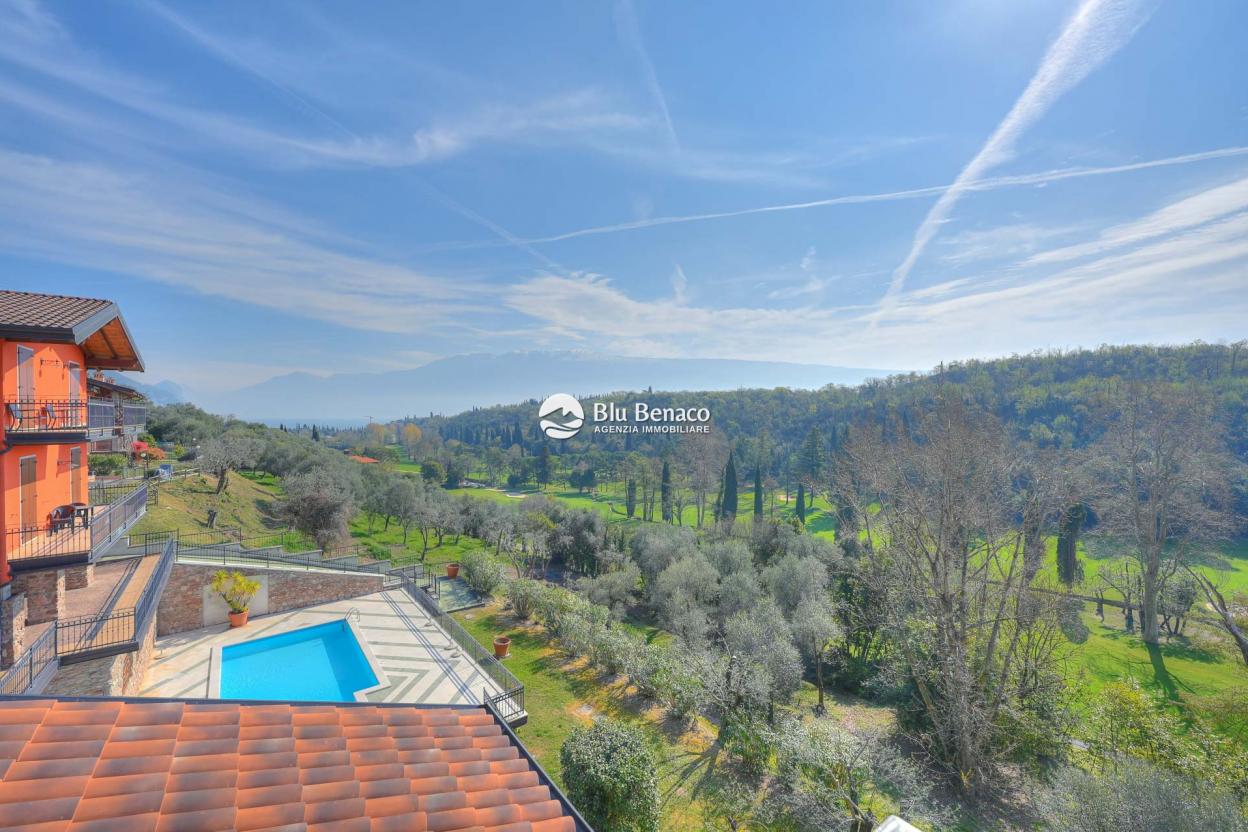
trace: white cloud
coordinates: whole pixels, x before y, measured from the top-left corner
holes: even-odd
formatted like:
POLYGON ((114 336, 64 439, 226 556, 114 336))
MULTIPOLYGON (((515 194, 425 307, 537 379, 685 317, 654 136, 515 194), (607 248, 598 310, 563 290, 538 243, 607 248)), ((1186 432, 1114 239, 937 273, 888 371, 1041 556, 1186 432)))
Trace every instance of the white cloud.
POLYGON ((299 227, 294 217, 267 209, 257 201, 220 192, 206 185, 165 176, 129 174, 94 165, 72 163, 0 150, 0 214, 7 218, 0 232, 0 245, 10 252, 135 276, 349 327, 400 333, 428 332, 432 328, 484 310, 476 304, 488 302, 481 286, 470 280, 438 278, 406 266, 351 252, 361 247, 335 235, 324 236, 313 226, 299 227))
POLYGON ((944 238, 939 242, 942 247, 941 260, 953 266, 963 266, 969 263, 1007 258, 1018 259, 1031 255, 1041 249, 1044 244, 1057 238, 1066 237, 1078 232, 1080 228, 1076 226, 1049 227, 1033 223, 1014 223, 985 229, 970 229, 944 238))
POLYGON ((1092 241, 1050 250, 1034 255, 1028 262, 1032 265, 1063 262, 1099 254, 1205 224, 1248 207, 1248 176, 1195 194, 1167 205, 1143 218, 1106 229, 1092 241))
POLYGON ((1148 17, 1138 0, 1084 0, 1055 42, 1051 45, 1028 86, 977 154, 963 169, 955 180, 941 195, 919 226, 909 251, 894 273, 881 303, 881 310, 886 310, 904 287, 906 279, 924 250, 950 216, 953 208, 971 183, 984 178, 988 172, 1011 158, 1019 138, 1046 113, 1055 102, 1098 68, 1130 39, 1148 17))
POLYGON ((929 367, 941 359, 991 356, 1035 349, 1128 341, 1165 342, 1235 336, 1248 316, 1248 294, 1242 290, 1248 259, 1248 211, 1122 254, 1102 258, 1050 274, 959 278, 900 295, 885 316, 875 308, 832 308, 813 306, 790 309, 740 307, 718 308, 677 304, 668 298, 637 300, 602 276, 543 277, 515 286, 506 298, 509 306, 552 330, 585 339, 601 351, 650 356, 791 360, 795 347, 810 361, 861 366, 929 367))

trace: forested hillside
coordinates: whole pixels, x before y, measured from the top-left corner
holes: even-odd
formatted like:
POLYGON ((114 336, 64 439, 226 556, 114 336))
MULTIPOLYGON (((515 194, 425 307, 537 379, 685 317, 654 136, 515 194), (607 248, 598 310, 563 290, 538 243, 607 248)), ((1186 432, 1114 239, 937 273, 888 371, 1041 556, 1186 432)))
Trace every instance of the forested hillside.
MULTIPOLYGON (((999 359, 948 363, 923 374, 898 375, 852 387, 830 385, 817 390, 757 389, 717 392, 648 393, 632 391, 599 398, 628 403, 641 399, 657 406, 705 406, 711 410, 715 427, 737 446, 749 440, 766 440, 771 473, 780 474, 814 429, 826 443, 836 444, 847 429, 869 421, 909 423, 930 407, 938 393, 952 387, 1005 422, 1016 435, 1044 446, 1079 448, 1096 439, 1100 428, 1095 416, 1110 389, 1132 381, 1164 381, 1205 386, 1214 394, 1233 450, 1248 453, 1248 343, 1242 341, 1228 346, 1198 343, 1182 346, 1108 346, 1093 350, 1033 354, 999 359)), ((480 447, 517 445, 530 452, 545 441, 538 429, 535 399, 521 403, 470 411, 453 417, 410 420, 444 438, 480 447)), ((678 441, 669 437, 648 437, 643 448, 635 437, 593 433, 584 429, 578 437, 558 444, 554 451, 561 454, 633 450, 663 453, 678 441)))

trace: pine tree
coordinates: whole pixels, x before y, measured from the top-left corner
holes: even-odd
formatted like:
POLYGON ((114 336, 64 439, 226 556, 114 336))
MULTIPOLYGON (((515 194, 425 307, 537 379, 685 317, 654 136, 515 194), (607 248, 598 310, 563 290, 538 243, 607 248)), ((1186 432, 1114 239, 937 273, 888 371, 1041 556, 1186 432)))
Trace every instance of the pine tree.
POLYGON ((805 488, 803 483, 799 482, 796 497, 796 512, 797 518, 800 523, 805 524, 806 518, 805 488))
POLYGON ((761 471, 761 465, 756 465, 753 485, 754 493, 753 497, 754 501, 754 515, 757 520, 763 516, 764 504, 764 500, 761 471))
POLYGON ((1082 503, 1077 503, 1068 507, 1063 514, 1057 542, 1057 563, 1059 579, 1068 586, 1082 578, 1082 568, 1078 560, 1077 547, 1079 536, 1086 518, 1086 510, 1082 503))
POLYGON ((664 460, 661 475, 661 512, 663 521, 670 523, 673 519, 673 500, 670 465, 668 460, 664 460))
POLYGON ((721 519, 734 519, 738 509, 738 488, 737 475, 733 455, 730 451, 728 460, 724 470, 721 507, 721 519))

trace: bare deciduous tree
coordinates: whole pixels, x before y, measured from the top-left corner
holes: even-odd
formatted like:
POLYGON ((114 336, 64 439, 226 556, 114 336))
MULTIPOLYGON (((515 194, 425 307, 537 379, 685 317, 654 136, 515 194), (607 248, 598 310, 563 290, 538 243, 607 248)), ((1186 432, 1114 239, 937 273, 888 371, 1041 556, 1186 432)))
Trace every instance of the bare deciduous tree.
MULTIPOLYGON (((852 506, 873 542, 863 557, 877 566, 862 573, 882 583, 871 590, 885 611, 884 622, 902 669, 914 684, 924 727, 918 732, 934 758, 950 768, 968 791, 987 784, 999 761, 1017 741, 1016 720, 1025 719, 1033 702, 1044 702, 1061 683, 1057 672, 1056 608, 1048 596, 1032 592, 1029 581, 1035 562, 1025 554, 1042 524, 1060 502, 1048 476, 1011 443, 999 421, 956 400, 940 401, 913 429, 886 431, 887 439, 864 428, 845 446, 842 468, 856 472, 852 485, 840 487, 839 500, 852 506)), ((1043 718, 1031 721, 1043 731, 1043 718)))
POLYGON ((1156 645, 1160 640, 1159 605, 1166 582, 1184 565, 1195 543, 1226 538, 1234 527, 1230 506, 1229 474, 1232 462, 1227 454, 1210 395, 1202 389, 1157 383, 1147 384, 1130 383, 1110 400, 1107 431, 1096 447, 1093 463, 1099 474, 1099 486, 1093 500, 1100 524, 1097 532, 1125 542, 1140 568, 1140 628, 1143 641, 1156 645))

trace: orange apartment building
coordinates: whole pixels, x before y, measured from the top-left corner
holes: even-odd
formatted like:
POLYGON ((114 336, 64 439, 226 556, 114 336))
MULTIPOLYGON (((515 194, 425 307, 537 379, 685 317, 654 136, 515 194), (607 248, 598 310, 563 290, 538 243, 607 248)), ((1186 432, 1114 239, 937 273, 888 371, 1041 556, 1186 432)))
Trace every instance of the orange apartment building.
POLYGON ((145 416, 140 397, 132 390, 100 376, 104 370, 143 370, 143 362, 117 305, 113 301, 0 290, 0 396, 4 397, 0 431, 0 598, 8 596, 14 572, 91 563, 104 544, 113 542, 142 512, 134 507, 118 512, 115 506, 91 506, 87 465, 89 451, 125 450, 142 429, 145 416))

